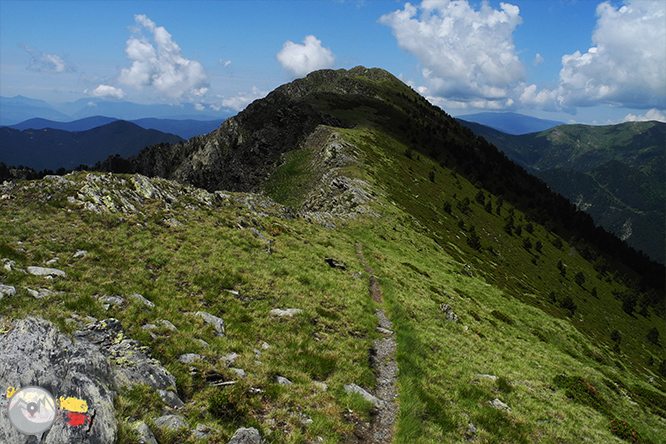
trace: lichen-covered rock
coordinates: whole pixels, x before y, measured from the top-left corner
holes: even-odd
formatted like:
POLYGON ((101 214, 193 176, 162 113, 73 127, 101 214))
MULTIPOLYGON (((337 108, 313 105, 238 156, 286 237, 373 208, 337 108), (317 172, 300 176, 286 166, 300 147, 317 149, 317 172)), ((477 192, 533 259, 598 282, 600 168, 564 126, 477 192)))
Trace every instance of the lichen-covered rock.
MULTIPOLYGON (((97 345, 82 338, 73 341, 60 332, 58 328, 46 320, 29 317, 25 319, 14 320, 10 331, 0 336, 0 386, 4 391, 9 387, 19 388, 31 385, 37 385, 47 390, 55 397, 73 397, 86 402, 86 410, 82 412, 69 412, 63 408, 59 412, 59 417, 40 442, 56 444, 80 442, 104 444, 115 441, 117 427, 113 405, 114 392, 112 375, 106 358, 97 345)), ((29 443, 29 437, 18 432, 10 423, 6 415, 2 414, 0 418, 0 443, 29 443)), ((4 411, 9 400, 2 396, 0 408, 4 411)))
POLYGON ((239 428, 234 434, 228 444, 264 444, 265 441, 257 429, 253 428, 239 428))
POLYGON ((138 341, 126 338, 122 324, 116 319, 112 318, 88 324, 84 329, 75 332, 76 338, 83 338, 99 346, 101 352, 109 358, 112 363, 112 374, 114 383, 118 388, 144 384, 149 386, 156 390, 165 390, 169 389, 176 390, 176 378, 163 367, 159 361, 151 357, 149 349, 141 345, 138 341))
POLYGON ((166 415, 158 418, 154 420, 155 425, 160 428, 163 428, 168 430, 175 431, 179 430, 183 428, 189 427, 182 417, 177 415, 166 415))
POLYGON ((158 444, 158 443, 153 433, 147 424, 143 422, 139 422, 133 427, 139 436, 139 440, 144 444, 158 444))

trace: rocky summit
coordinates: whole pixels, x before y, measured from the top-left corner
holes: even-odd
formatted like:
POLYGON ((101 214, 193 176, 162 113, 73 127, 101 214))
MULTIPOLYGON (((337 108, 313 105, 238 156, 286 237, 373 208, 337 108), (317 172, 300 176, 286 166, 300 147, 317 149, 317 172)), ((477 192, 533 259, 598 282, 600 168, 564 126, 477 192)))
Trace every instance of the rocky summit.
POLYGON ((319 71, 281 87, 226 122, 216 131, 179 144, 150 146, 133 158, 108 158, 98 170, 0 184, 0 381, 2 408, 18 402, 17 391, 31 385, 42 387, 56 398, 55 423, 38 438, 21 434, 0 414, 0 442, 181 443, 494 443, 629 442, 660 443, 666 435, 666 385, 664 269, 594 224, 567 201, 384 70, 361 68, 319 71))

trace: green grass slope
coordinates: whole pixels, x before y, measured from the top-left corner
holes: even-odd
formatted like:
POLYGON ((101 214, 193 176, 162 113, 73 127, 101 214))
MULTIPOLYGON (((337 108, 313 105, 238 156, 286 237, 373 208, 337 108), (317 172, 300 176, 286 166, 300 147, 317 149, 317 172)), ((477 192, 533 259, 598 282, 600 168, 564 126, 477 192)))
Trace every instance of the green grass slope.
POLYGON ((157 430, 153 421, 170 410, 148 386, 120 390, 115 402, 121 443, 139 442, 131 426, 140 419, 154 428, 160 443, 201 442, 226 443, 238 427, 256 426, 269 443, 359 443, 357 431, 374 418, 372 405, 357 395, 345 392, 344 385, 354 383, 372 391, 376 384, 371 355, 373 340, 380 338, 366 272, 355 251, 358 242, 379 283, 397 343, 399 414, 393 443, 579 443, 666 442, 665 297, 648 271, 630 267, 624 257, 613 256, 613 240, 602 250, 598 240, 585 238, 575 224, 586 219, 567 208, 557 217, 558 200, 540 193, 542 185, 462 129, 392 76, 356 69, 344 74, 322 73, 323 90, 309 91, 301 82, 288 86, 316 112, 335 117, 341 126, 319 125, 299 145, 280 155, 263 187, 265 195, 207 191, 161 179, 149 179, 154 191, 149 193, 138 176, 83 173, 4 186, 0 204, 0 259, 15 266, 0 269, 0 282, 16 287, 17 295, 0 299, 0 334, 11 328, 13 320, 29 315, 45 317, 71 335, 87 316, 121 319, 128 337, 139 340, 177 379, 178 393, 187 405, 179 411, 192 429, 201 422, 214 430, 208 438, 157 430), (226 320, 224 339, 188 312, 206 311, 226 320), (48 263, 67 274, 49 281, 17 270, 48 263), (105 308, 98 295, 124 295, 125 303, 105 308), (301 308, 293 318, 270 316, 274 308, 301 308), (175 359, 183 353, 199 353, 207 359, 184 364, 175 359), (162 319, 172 322, 178 330, 141 328, 162 319), (222 356, 238 353, 233 367, 244 369, 246 378, 239 378, 222 356), (156 304, 150 309, 128 297, 136 291, 156 304), (29 290, 51 290, 45 299, 33 299, 29 290), (345 270, 328 266, 326 257, 345 264, 345 270), (209 381, 238 381, 228 386, 210 386, 209 381), (277 375, 290 379, 293 385, 279 385, 277 375), (74 257, 77 250, 88 250, 84 257, 74 257))
POLYGON ((597 223, 662 264, 666 262, 666 249, 662 243, 653 240, 665 238, 666 167, 665 169, 666 124, 658 122, 633 122, 607 126, 563 125, 541 132, 517 136, 506 134, 478 124, 463 122, 477 134, 483 137, 503 151, 510 158, 548 183, 554 190, 573 202, 577 202, 579 208, 590 214, 597 223))

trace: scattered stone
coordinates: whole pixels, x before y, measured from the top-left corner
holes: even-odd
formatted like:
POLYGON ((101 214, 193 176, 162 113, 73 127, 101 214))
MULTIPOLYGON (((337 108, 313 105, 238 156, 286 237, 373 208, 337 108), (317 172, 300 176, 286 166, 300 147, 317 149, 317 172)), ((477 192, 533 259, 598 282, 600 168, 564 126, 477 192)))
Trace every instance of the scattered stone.
POLYGON ((8 271, 9 272, 11 272, 16 264, 16 262, 12 260, 6 258, 1 261, 4 263, 4 269, 8 271))
POLYGON ((277 383, 284 386, 288 386, 294 384, 290 380, 286 378, 281 376, 277 376, 276 379, 277 383))
POLYGON ((203 439, 207 438, 210 434, 212 432, 218 430, 213 427, 209 426, 205 424, 199 423, 196 428, 192 431, 192 435, 196 437, 198 439, 203 439))
POLYGON ((140 294, 136 293, 132 293, 130 296, 134 298, 136 300, 142 303, 151 308, 155 307, 154 303, 150 301, 140 294))
POLYGON ((377 407, 381 407, 384 405, 384 401, 376 397, 368 392, 364 389, 357 385, 353 383, 344 386, 346 392, 351 394, 352 393, 356 393, 362 396, 366 400, 372 403, 377 407))
POLYGON ((496 398, 491 401, 490 402, 493 407, 497 409, 510 411, 511 410, 509 406, 497 398, 496 398))
POLYGON ((142 329, 150 331, 154 329, 158 328, 158 326, 154 324, 152 324, 148 323, 150 324, 145 324, 141 327, 142 329))
POLYGON ((178 329, 174 324, 169 321, 164 319, 161 319, 157 321, 157 322, 169 330, 176 332, 178 331, 178 329))
POLYGON ((197 338, 195 338, 194 341, 198 343, 201 346, 205 348, 211 347, 210 346, 210 344, 204 340, 197 338))
POLYGON ((139 422, 133 427, 139 436, 139 442, 146 444, 158 444, 157 440, 147 424, 143 422, 139 422))
POLYGON ((478 429, 471 423, 468 423, 468 425, 467 432, 470 434, 476 434, 478 433, 478 429))
POLYGON ((0 284, 0 301, 4 296, 10 297, 15 295, 16 291, 15 287, 2 284, 0 284))
POLYGON ((463 328, 464 331, 468 331, 469 330, 469 326, 465 325, 463 328))
POLYGON ((258 358, 261 358, 262 356, 262 352, 259 350, 255 348, 253 348, 253 351, 258 358))
POLYGON ((275 308, 277 309, 273 309, 268 313, 272 316, 281 317, 293 317, 293 316, 302 312, 302 310, 293 308, 291 309, 283 309, 275 308))
POLYGON ((451 322, 455 322, 458 320, 458 316, 452 309, 448 304, 442 304, 441 303, 440 308, 445 314, 447 319, 451 322))
POLYGON ((28 266, 27 269, 28 273, 38 276, 66 276, 65 272, 61 270, 53 268, 40 267, 32 266, 28 266))
POLYGON ((187 424, 181 416, 177 415, 166 415, 155 419, 154 422, 156 426, 160 428, 164 428, 172 431, 176 431, 188 427, 187 424))
POLYGON ((226 365, 228 366, 235 363, 235 359, 239 356, 237 353, 232 352, 232 353, 226 355, 220 356, 220 359, 225 362, 226 365))
POLYGON ((120 296, 111 296, 105 295, 103 296, 98 296, 97 298, 102 302, 105 304, 112 305, 121 305, 124 303, 124 299, 120 296))
POLYGON ((346 270, 346 265, 332 258, 324 258, 325 262, 328 263, 331 268, 338 268, 342 270, 346 270))
POLYGON ((263 349, 266 350, 270 348, 270 345, 264 341, 261 341, 260 344, 263 349))
POLYGON ((87 255, 88 253, 88 251, 86 250, 78 250, 74 253, 73 258, 81 258, 87 255))
POLYGON ((257 429, 253 428, 239 428, 234 434, 228 444, 265 444, 266 441, 262 437, 257 429))
POLYGON ((184 364, 190 364, 196 360, 203 360, 206 358, 203 356, 198 354, 192 353, 186 353, 188 354, 184 354, 177 357, 177 360, 184 364))
POLYGON ((45 265, 51 266, 58 262, 59 258, 60 257, 56 257, 46 262, 45 265))
POLYGON ((168 406, 172 408, 176 408, 180 409, 185 405, 181 399, 179 398, 177 394, 172 391, 168 390, 158 390, 158 393, 161 398, 168 406))
POLYGON ((328 386, 326 383, 319 381, 312 381, 313 385, 319 390, 323 392, 326 392, 328 388, 328 386))
POLYGON ((493 380, 493 381, 497 379, 497 376, 488 374, 476 374, 477 379, 478 378, 481 378, 493 380))
POLYGON ((308 425, 313 423, 313 420, 304 414, 300 412, 297 412, 295 415, 298 419, 303 425, 308 425))
POLYGON ((34 290, 26 287, 26 291, 32 296, 37 299, 43 299, 49 296, 53 293, 52 291, 47 289, 41 288, 38 290, 34 290))
POLYGON ((224 321, 220 318, 209 313, 205 312, 195 312, 195 316, 201 317, 205 322, 213 326, 216 331, 218 336, 222 338, 225 337, 225 325, 224 321))
POLYGON ((262 240, 267 243, 268 250, 267 251, 270 255, 271 253, 271 249, 272 245, 270 240, 269 240, 257 229, 253 227, 249 228, 254 234, 254 235, 262 240))
POLYGON ((164 219, 162 222, 171 228, 176 228, 184 226, 182 225, 184 224, 174 218, 170 218, 168 219, 164 219))
POLYGON ((383 334, 388 335, 393 335, 394 333, 394 332, 385 328, 381 327, 377 327, 377 331, 378 331, 383 334))
POLYGON ((238 377, 242 379, 246 378, 246 374, 244 370, 239 368, 230 368, 238 377))

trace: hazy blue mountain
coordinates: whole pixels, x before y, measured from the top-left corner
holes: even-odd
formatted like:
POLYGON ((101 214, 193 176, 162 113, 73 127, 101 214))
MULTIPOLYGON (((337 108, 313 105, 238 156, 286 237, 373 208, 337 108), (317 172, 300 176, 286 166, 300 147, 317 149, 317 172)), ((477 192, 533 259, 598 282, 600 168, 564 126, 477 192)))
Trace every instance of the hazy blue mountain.
POLYGON ((150 145, 162 143, 176 143, 184 139, 172 134, 167 134, 154 130, 146 130, 133 123, 122 121, 117 121, 85 131, 73 132, 47 128, 36 130, 19 130, 7 127, 0 128, 0 161, 8 165, 23 165, 39 171, 45 169, 56 170, 61 167, 72 169, 82 164, 89 165, 113 155, 130 156, 136 154, 143 148, 150 145))
POLYGON ((542 119, 510 112, 483 112, 480 113, 458 116, 458 118, 467 122, 475 122, 490 127, 508 134, 517 135, 543 131, 563 124, 564 122, 542 119))
MULTIPOLYGON (((153 129, 158 131, 177 135, 185 139, 200 135, 209 133, 220 126, 224 119, 219 119, 207 121, 203 121, 190 119, 185 120, 169 119, 146 118, 130 121, 145 129, 153 129)), ((67 131, 86 131, 116 121, 120 119, 102 116, 94 116, 73 121, 61 122, 39 118, 30 119, 14 125, 9 125, 10 128, 22 130, 31 129, 37 130, 46 128, 57 129, 67 131)))
POLYGON ((21 96, 16 96, 12 98, 0 97, 0 125, 11 125, 33 118, 43 118, 53 120, 68 120, 68 116, 56 110, 44 101, 32 99, 21 96))
POLYGON ((118 100, 84 98, 76 101, 60 105, 56 108, 75 119, 102 115, 130 121, 145 118, 163 118, 178 119, 211 120, 229 117, 232 113, 222 110, 217 112, 213 110, 200 111, 196 109, 193 104, 169 105, 163 104, 147 105, 118 100))
POLYGON ((150 105, 138 104, 121 100, 114 100, 95 98, 85 98, 72 102, 55 105, 51 105, 44 101, 32 99, 21 96, 17 96, 12 98, 0 97, 0 125, 11 126, 31 119, 38 118, 61 122, 65 122, 98 116, 105 116, 121 120, 134 120, 148 118, 155 118, 183 120, 187 119, 208 121, 225 119, 234 113, 223 109, 217 111, 208 108, 204 111, 197 110, 194 104, 168 105, 164 104, 150 105))
POLYGON ((33 118, 17 124, 8 126, 14 129, 23 130, 31 129, 38 130, 48 128, 66 131, 85 131, 117 121, 119 119, 102 116, 94 116, 73 121, 63 122, 40 118, 33 118))

